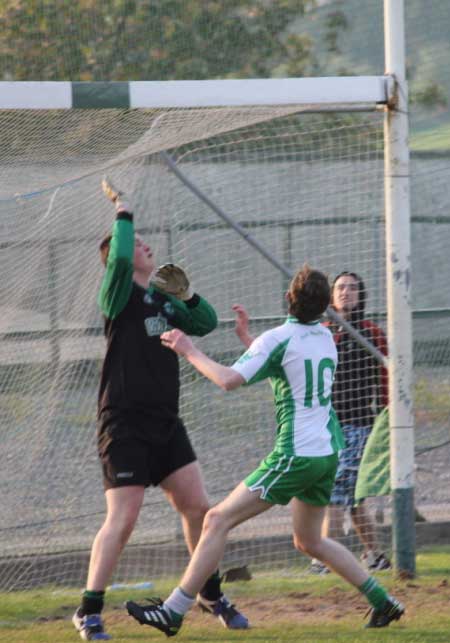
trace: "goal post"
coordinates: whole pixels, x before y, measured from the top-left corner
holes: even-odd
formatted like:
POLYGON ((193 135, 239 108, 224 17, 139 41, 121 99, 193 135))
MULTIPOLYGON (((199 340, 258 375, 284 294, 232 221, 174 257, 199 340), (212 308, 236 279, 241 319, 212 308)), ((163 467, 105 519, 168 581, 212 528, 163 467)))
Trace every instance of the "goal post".
POLYGON ((31 109, 116 108, 126 109, 227 107, 274 105, 296 105, 300 108, 326 110, 327 106, 334 111, 370 110, 376 105, 386 104, 394 93, 394 79, 389 76, 331 77, 268 79, 244 79, 185 81, 75 82, 56 81, 52 82, 14 81, 1 81, 0 109, 31 109))
POLYGON ((385 164, 386 170, 385 193, 387 281, 389 355, 389 388, 391 483, 394 518, 393 523, 393 544, 394 560, 397 571, 403 575, 411 576, 415 575, 414 439, 413 392, 412 386, 413 376, 412 308, 411 303, 411 243, 410 180, 408 134, 408 90, 406 80, 405 53, 404 2, 400 1, 384 0, 386 69, 396 80, 395 102, 385 118, 385 164))
MULTIPOLYGON (((180 171, 176 164, 166 153, 162 152, 161 156, 170 168, 185 185, 223 220, 239 235, 245 239, 245 241, 264 257, 289 280, 294 276, 294 272, 285 265, 252 235, 247 232, 242 226, 213 202, 194 184, 180 171)), ((327 310, 328 317, 341 326, 352 336, 370 353, 374 356, 377 361, 385 367, 388 365, 388 359, 368 340, 346 320, 336 313, 334 309, 330 306, 327 310)))
MULTIPOLYGON (((100 180, 106 172, 134 199, 137 229, 148 236, 159 261, 176 260, 187 269, 197 290, 211 300, 219 312, 220 328, 200 341, 208 353, 228 362, 242 350, 233 332, 230 308, 236 300, 246 304, 255 320, 255 331, 283 318, 286 311, 283 293, 289 273, 305 260, 333 275, 348 267, 367 275, 370 311, 384 311, 386 275, 385 258, 383 122, 387 108, 394 103, 396 86, 390 76, 369 78, 301 79, 159 83, 0 83, 0 128, 4 134, 3 158, 0 164, 1 243, 3 254, 0 330, 0 394, 4 416, 7 466, 2 472, 6 515, 0 534, 4 554, 0 560, 0 586, 7 589, 28 588, 40 583, 83 583, 87 553, 103 514, 103 499, 95 446, 95 407, 98 372, 104 347, 96 296, 102 273, 97 254, 97 242, 111 226, 114 214, 100 190, 100 180), (276 269, 184 185, 160 155, 166 153, 185 176, 286 268, 276 269), (80 503, 81 497, 90 497, 89 508, 80 503)), ((227 401, 183 363, 181 411, 198 452, 212 501, 219 501, 271 445, 274 423, 271 395, 263 386, 227 401)), ((187 558, 175 517, 155 490, 118 570, 118 580, 130 580, 149 570, 152 575, 177 573, 187 558)), ((285 512, 274 509, 273 515, 256 519, 252 528, 238 529, 231 539, 227 564, 270 565, 275 545, 284 565, 291 560, 290 522, 285 512)))

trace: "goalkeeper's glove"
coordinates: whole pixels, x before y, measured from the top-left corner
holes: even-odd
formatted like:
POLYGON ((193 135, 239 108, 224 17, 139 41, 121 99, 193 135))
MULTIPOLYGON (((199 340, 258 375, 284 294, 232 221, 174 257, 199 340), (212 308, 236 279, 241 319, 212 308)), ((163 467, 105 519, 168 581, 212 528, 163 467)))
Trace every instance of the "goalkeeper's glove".
POLYGON ((184 271, 181 267, 171 263, 167 263, 157 268, 155 272, 151 275, 150 283, 163 291, 176 297, 181 300, 186 301, 192 298, 194 293, 189 281, 184 271))
POLYGON ((108 177, 104 177, 102 181, 102 189, 107 198, 111 200, 115 205, 117 213, 124 211, 130 213, 131 211, 131 207, 129 202, 122 192, 114 186, 108 177))

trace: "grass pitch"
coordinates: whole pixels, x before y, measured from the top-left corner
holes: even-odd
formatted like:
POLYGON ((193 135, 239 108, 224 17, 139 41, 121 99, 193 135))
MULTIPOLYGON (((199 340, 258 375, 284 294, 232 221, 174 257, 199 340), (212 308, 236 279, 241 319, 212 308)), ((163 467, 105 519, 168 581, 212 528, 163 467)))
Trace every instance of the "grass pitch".
MULTIPOLYGON (((249 582, 232 583, 225 586, 227 594, 249 618, 252 626, 250 630, 240 632, 225 630, 213 616, 203 614, 197 609, 192 610, 176 640, 208 643, 214 641, 244 641, 248 643, 304 642, 313 643, 388 642, 447 643, 450 639, 450 547, 422 550, 417 557, 417 579, 405 581, 396 580, 389 572, 378 573, 378 579, 406 605, 406 616, 384 629, 364 630, 367 605, 363 597, 333 574, 325 577, 313 577, 296 571, 258 574, 249 582)), ((37 591, 0 594, 0 641, 15 643, 63 643, 80 640, 71 623, 71 616, 79 601, 80 591, 48 588, 37 591)), ((162 633, 138 624, 128 616, 122 606, 126 599, 143 600, 149 591, 111 591, 107 597, 107 606, 104 613, 108 631, 118 643, 167 640, 162 633)), ((166 596, 178 579, 156 581, 152 595, 166 596)))

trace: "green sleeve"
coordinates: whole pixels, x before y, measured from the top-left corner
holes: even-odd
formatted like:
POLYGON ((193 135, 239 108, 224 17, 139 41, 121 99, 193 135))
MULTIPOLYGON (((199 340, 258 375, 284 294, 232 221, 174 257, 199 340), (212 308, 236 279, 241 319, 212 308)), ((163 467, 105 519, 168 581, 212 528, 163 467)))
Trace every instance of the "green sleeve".
POLYGON ((256 383, 268 378, 274 378, 279 377, 282 372, 281 364, 290 340, 289 338, 276 346, 270 353, 265 361, 246 383, 248 385, 256 383))
POLYGON ((203 336, 214 330, 217 326, 217 315, 214 308, 203 298, 196 293, 190 300, 186 302, 166 293, 164 293, 170 300, 174 309, 174 315, 170 321, 173 326, 180 329, 188 335, 203 336))
POLYGON ((115 319, 125 307, 131 294, 133 273, 134 239, 134 228, 132 220, 121 218, 114 223, 105 273, 99 292, 98 303, 104 315, 110 319, 115 319))

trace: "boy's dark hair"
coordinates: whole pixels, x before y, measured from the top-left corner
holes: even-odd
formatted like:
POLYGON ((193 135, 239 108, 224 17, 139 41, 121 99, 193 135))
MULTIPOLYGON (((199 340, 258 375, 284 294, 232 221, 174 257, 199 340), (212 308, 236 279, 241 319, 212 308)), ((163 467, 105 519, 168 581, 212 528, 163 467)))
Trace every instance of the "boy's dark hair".
POLYGON ((321 272, 313 269, 305 263, 302 268, 298 271, 291 281, 287 296, 289 313, 297 318, 300 323, 308 323, 318 319, 326 310, 330 302, 330 287, 327 276, 321 272))
POLYGON ((99 246, 100 256, 101 256, 101 260, 104 266, 106 266, 110 248, 110 243, 112 238, 112 234, 107 234, 102 240, 99 246))

